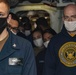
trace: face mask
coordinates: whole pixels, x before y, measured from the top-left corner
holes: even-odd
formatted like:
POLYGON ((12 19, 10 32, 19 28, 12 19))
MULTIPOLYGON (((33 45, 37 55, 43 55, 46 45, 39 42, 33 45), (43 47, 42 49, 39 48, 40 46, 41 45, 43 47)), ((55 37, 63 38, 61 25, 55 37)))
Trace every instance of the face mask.
POLYGON ((69 21, 71 22, 67 21, 64 21, 65 27, 67 30, 68 31, 75 31, 76 29, 76 21, 69 21))
POLYGON ((42 38, 41 38, 34 40, 34 42, 35 46, 40 47, 43 45, 43 41, 42 38))
POLYGON ((35 28, 37 28, 37 24, 35 22, 34 27, 35 28))
POLYGON ((48 41, 44 42, 44 47, 45 45, 46 49, 50 41, 49 39, 48 41))
POLYGON ((0 34, 1 34, 7 25, 7 18, 0 18, 0 34))
POLYGON ((31 32, 30 30, 25 30, 25 35, 28 36, 32 33, 31 32))

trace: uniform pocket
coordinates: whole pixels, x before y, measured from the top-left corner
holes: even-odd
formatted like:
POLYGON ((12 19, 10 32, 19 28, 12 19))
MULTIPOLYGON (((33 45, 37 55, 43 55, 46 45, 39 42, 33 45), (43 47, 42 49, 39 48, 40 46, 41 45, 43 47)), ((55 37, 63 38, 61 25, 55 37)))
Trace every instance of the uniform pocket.
POLYGON ((23 63, 23 58, 15 57, 11 57, 10 59, 9 57, 8 63, 8 67, 7 65, 8 69, 7 68, 8 72, 7 70, 8 74, 9 75, 21 75, 23 63))
POLYGON ((11 65, 10 64, 8 68, 7 71, 8 69, 8 74, 11 75, 21 75, 22 70, 22 66, 11 65))

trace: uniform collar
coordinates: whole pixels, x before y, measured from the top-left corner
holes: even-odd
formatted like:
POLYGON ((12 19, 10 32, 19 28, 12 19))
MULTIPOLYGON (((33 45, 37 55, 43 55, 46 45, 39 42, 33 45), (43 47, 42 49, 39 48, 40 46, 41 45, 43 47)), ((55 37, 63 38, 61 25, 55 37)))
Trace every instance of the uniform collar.
POLYGON ((7 29, 9 34, 9 39, 11 43, 12 48, 16 49, 17 50, 21 49, 20 48, 18 40, 17 36, 18 38, 18 36, 13 34, 9 29, 7 29))
POLYGON ((4 47, 3 47, 1 52, 0 55, 0 61, 4 59, 5 58, 6 58, 17 50, 20 50, 20 47, 17 39, 19 39, 15 36, 17 35, 15 35, 9 30, 8 29, 9 36, 5 44, 4 43, 4 47))
POLYGON ((76 38, 76 35, 72 36, 74 35, 69 34, 64 25, 63 26, 63 27, 61 31, 61 33, 65 35, 66 36, 73 38, 76 38))

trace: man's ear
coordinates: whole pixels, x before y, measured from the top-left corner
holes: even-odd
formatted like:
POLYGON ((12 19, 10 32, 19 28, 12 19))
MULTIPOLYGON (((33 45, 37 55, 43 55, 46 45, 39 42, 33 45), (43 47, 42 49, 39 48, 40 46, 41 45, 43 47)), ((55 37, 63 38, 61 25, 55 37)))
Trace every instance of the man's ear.
POLYGON ((8 25, 10 21, 12 19, 12 15, 10 14, 9 13, 7 20, 8 25))

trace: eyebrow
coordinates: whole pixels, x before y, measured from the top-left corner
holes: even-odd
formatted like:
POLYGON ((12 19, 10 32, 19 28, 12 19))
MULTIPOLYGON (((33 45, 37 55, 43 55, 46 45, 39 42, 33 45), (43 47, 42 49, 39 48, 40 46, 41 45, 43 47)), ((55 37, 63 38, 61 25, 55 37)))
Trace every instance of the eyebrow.
POLYGON ((0 12, 0 14, 3 14, 5 12, 0 12))
POLYGON ((4 12, 0 12, 0 15, 5 15, 5 13, 4 12))
POLYGON ((74 16, 76 17, 76 15, 71 15, 71 17, 74 16))
POLYGON ((70 16, 64 15, 64 17, 69 17, 76 16, 76 15, 72 15, 70 16))

